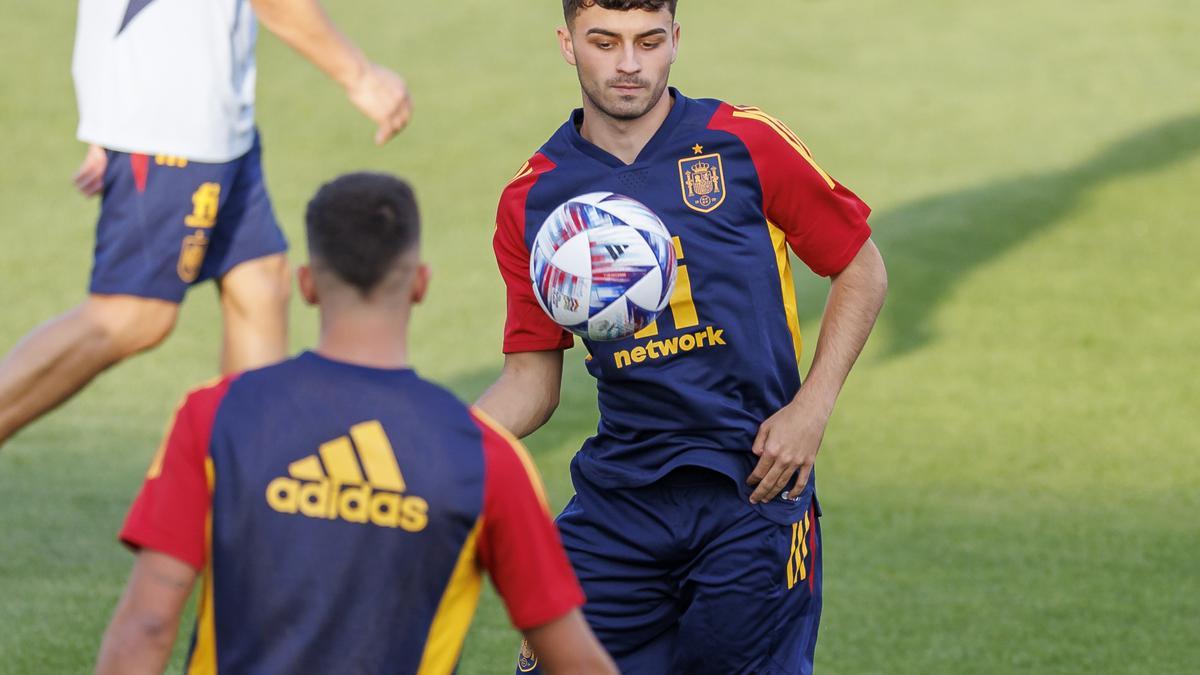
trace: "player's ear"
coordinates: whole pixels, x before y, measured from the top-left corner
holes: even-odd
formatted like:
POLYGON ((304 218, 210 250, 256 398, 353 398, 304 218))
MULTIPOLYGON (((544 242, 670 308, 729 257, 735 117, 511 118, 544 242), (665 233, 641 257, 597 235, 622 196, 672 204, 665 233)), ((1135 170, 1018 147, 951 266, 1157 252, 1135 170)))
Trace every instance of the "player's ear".
POLYGON ((308 305, 316 305, 320 302, 315 282, 313 277, 313 273, 310 263, 297 267, 297 280, 299 289, 301 296, 308 305))
POLYGON ((421 263, 415 271, 413 280, 410 291, 410 300, 413 305, 418 304, 422 302, 427 292, 432 274, 431 269, 427 264, 421 263))
POLYGON ((681 33, 680 23, 676 22, 673 25, 673 31, 672 50, 671 63, 674 64, 678 55, 679 42, 681 33))
POLYGON ((560 26, 556 31, 561 54, 564 59, 570 66, 577 66, 573 45, 573 40, 568 26, 560 26))

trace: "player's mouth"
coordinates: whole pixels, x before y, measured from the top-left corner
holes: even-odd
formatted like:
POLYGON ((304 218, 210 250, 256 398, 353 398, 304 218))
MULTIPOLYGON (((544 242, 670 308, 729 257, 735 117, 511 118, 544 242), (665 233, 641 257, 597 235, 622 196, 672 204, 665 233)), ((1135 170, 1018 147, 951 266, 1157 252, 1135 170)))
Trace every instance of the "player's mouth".
POLYGON ((633 82, 619 82, 609 85, 620 94, 625 95, 632 95, 637 93, 645 88, 644 84, 633 82))

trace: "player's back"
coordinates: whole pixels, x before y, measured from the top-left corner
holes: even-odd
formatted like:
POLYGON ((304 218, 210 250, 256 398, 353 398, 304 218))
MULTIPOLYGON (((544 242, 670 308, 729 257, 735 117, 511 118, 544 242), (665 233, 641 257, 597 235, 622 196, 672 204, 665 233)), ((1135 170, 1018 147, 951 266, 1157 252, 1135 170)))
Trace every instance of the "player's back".
POLYGON ((209 660, 228 672, 417 672, 428 649, 435 652, 440 639, 452 645, 451 668, 474 608, 479 576, 473 550, 483 507, 485 462, 481 433, 469 410, 450 393, 419 378, 413 371, 364 368, 306 353, 280 365, 247 373, 232 381, 215 407, 209 450, 212 484, 211 553, 192 664, 209 660))

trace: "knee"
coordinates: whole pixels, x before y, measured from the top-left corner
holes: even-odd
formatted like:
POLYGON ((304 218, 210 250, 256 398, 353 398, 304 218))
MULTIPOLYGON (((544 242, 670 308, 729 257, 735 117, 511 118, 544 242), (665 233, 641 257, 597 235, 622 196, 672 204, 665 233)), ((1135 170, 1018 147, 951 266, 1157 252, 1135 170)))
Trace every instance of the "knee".
POLYGON ((264 311, 271 312, 285 311, 291 297, 292 290, 290 266, 285 255, 277 255, 243 264, 232 271, 221 282, 222 302, 226 309, 245 317, 255 316, 264 311))
POLYGON ((166 301, 126 296, 94 296, 87 301, 80 310, 92 338, 103 343, 106 350, 117 360, 158 346, 172 331, 178 315, 178 305, 166 301))

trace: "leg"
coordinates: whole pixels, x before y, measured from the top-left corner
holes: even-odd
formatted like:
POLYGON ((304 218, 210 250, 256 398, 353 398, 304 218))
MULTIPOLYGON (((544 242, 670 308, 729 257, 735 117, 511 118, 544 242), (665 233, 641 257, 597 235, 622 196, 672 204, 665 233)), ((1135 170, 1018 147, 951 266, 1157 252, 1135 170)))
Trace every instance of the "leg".
POLYGON ((267 365, 283 360, 287 353, 288 307, 291 293, 290 272, 286 255, 281 253, 240 263, 218 280, 224 324, 224 336, 221 355, 221 371, 226 374, 267 365))
MULTIPOLYGON (((679 537, 659 514, 664 505, 656 497, 662 491, 654 486, 624 490, 599 490, 584 479, 572 466, 572 476, 577 493, 557 520, 564 547, 587 598, 584 615, 596 636, 616 662, 621 672, 630 675, 661 675, 668 672, 680 608, 676 595, 677 580, 671 571, 680 560, 679 537)), ((538 673, 536 656, 525 645, 519 657, 517 673, 538 673)))
POLYGON ((0 364, 0 445, 26 425, 67 400, 105 369, 130 356, 158 345, 170 333, 178 314, 178 305, 167 301, 120 295, 92 295, 78 307, 40 326, 20 341, 0 364))
MULTIPOLYGON (((736 519, 731 519, 722 533, 700 552, 684 584, 684 600, 689 603, 680 620, 678 646, 669 673, 691 673, 811 675, 821 607, 820 537, 815 508, 810 504, 796 523, 781 525, 763 518, 746 505, 736 519)), ((742 507, 732 488, 728 510, 742 507)))

